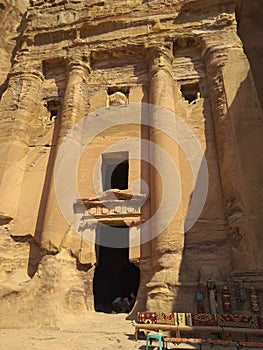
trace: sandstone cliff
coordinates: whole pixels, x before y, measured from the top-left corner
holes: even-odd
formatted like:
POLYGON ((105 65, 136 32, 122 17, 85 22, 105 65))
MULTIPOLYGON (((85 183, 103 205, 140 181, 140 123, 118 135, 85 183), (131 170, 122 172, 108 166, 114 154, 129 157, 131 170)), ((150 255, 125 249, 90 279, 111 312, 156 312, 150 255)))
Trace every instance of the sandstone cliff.
MULTIPOLYGON (((99 222, 133 228, 143 223, 157 210, 162 201, 162 185, 158 173, 142 161, 130 161, 127 190, 111 201, 111 211, 105 207, 111 193, 105 192, 101 198, 104 208, 99 203, 94 186, 93 169, 103 153, 106 166, 112 153, 105 155, 112 144, 135 137, 156 143, 165 150, 179 170, 183 190, 178 212, 171 222, 157 237, 129 250, 129 260, 140 268, 141 278, 136 304, 132 316, 136 311, 165 309, 192 312, 196 310, 195 291, 199 288, 206 289, 207 280, 213 278, 217 283, 220 294, 225 283, 230 285, 233 308, 238 312, 251 311, 248 296, 238 311, 236 290, 242 285, 249 290, 252 285, 256 287, 262 306, 263 291, 262 270, 263 164, 262 153, 262 83, 260 77, 263 65, 261 44, 262 32, 262 7, 259 1, 178 0, 174 1, 137 0, 129 1, 38 0, 9 2, 0 0, 1 33, 0 102, 1 127, 0 172, 1 196, 0 211, 1 231, 0 322, 2 327, 18 327, 26 323, 32 325, 56 326, 72 315, 85 315, 87 310, 94 310, 93 279, 98 261, 98 248, 83 235, 77 234, 71 226, 73 221, 83 216, 83 227, 92 235, 97 235, 91 222, 85 221, 90 212, 99 222), (167 136, 140 125, 121 125, 97 134, 83 154, 78 165, 78 182, 80 197, 86 204, 85 214, 78 212, 67 221, 58 204, 54 184, 54 169, 60 146, 66 133, 87 114, 100 109, 123 111, 129 104, 142 102, 155 104, 179 116, 189 127, 200 144, 206 159, 209 178, 206 201, 190 229, 184 229, 195 215, 189 210, 193 195, 204 177, 200 166, 194 179, 189 159, 197 159, 197 150, 179 128, 180 147, 167 136), (149 184, 152 195, 140 211, 130 203, 120 207, 120 201, 129 199, 132 182, 141 177, 149 184)), ((150 231, 161 225, 169 211, 165 211, 160 220, 150 231)), ((176 183, 171 177, 166 184, 171 192, 176 183)), ((158 125, 159 117, 157 112, 152 119, 158 125)), ((204 308, 209 312, 209 303, 206 297, 204 308)), ((123 154, 132 149, 124 149, 119 158, 123 162, 123 154)), ((158 154, 153 152, 153 156, 158 164, 158 154)), ((88 123, 81 127, 93 129, 88 123)), ((143 110, 137 113, 143 119, 143 110)))

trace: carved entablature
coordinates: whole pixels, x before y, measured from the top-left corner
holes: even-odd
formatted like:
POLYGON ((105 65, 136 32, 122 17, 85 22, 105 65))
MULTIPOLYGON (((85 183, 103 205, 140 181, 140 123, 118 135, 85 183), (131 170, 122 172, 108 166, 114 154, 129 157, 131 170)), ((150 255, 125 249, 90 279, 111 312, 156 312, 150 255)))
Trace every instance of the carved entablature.
POLYGON ((116 190, 109 190, 104 192, 101 196, 93 198, 85 199, 79 199, 74 205, 74 212, 77 214, 83 213, 82 221, 89 221, 92 217, 100 221, 111 220, 121 220, 129 218, 134 218, 136 222, 140 221, 141 208, 145 201, 145 195, 141 194, 131 194, 126 191, 116 190))

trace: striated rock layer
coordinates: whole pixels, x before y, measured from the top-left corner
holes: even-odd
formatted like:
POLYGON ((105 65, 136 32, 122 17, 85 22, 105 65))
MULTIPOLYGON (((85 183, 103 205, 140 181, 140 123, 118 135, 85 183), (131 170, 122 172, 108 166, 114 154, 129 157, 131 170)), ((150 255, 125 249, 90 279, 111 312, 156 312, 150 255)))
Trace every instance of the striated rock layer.
MULTIPOLYGON (((0 209, 1 233, 0 320, 0 327, 17 327, 25 324, 57 327, 68 315, 85 315, 88 310, 94 310, 94 303, 114 284, 113 276, 125 270, 135 265, 140 271, 140 282, 136 302, 130 316, 143 310, 161 311, 196 312, 198 306, 194 296, 197 290, 205 291, 204 310, 210 312, 207 281, 215 280, 219 297, 225 284, 230 288, 233 313, 252 313, 249 296, 251 287, 255 287, 262 309, 263 301, 263 281, 262 230, 263 212, 262 97, 259 73, 262 61, 253 49, 258 45, 250 37, 259 26, 258 38, 262 37, 261 24, 245 25, 253 13, 262 7, 256 0, 249 3, 225 0, 130 1, 36 0, 8 3, 2 0, 0 4, 2 24, 1 32, 0 107, 0 178, 1 194, 0 209), (122 228, 122 240, 128 230, 129 248, 109 253, 103 247, 103 234, 113 234, 102 226, 122 228), (75 124, 75 134, 68 139, 69 147, 60 153, 64 138, 75 124), (207 166, 208 178, 198 149, 197 145, 201 146, 207 166), (149 196, 143 186, 138 184, 137 179, 142 179, 148 184, 149 196), (247 290, 246 298, 240 302, 240 290, 247 290), (105 291, 100 286, 97 296, 98 274, 105 291), (120 251, 126 256, 122 265, 120 251), (141 142, 133 146, 134 137, 141 142), (171 177, 173 166, 178 170, 171 177), (77 187, 71 182, 75 175, 77 187), (87 142, 89 131, 93 137, 87 142), (150 220, 156 213, 158 220, 150 220), (158 106, 155 110, 147 104, 158 106), (112 278, 107 286, 105 280, 112 278)), ((222 300, 218 297, 217 312, 223 312, 222 300)))

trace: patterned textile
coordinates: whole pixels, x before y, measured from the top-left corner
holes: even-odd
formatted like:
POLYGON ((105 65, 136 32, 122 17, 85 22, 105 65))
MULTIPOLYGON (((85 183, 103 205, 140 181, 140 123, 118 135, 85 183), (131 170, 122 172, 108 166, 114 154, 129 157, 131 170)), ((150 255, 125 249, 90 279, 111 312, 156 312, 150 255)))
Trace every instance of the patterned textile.
POLYGON ((237 343, 233 341, 217 340, 211 340, 211 344, 216 345, 231 346, 235 346, 236 344, 237 343))
POLYGON ((188 326, 192 326, 192 317, 191 313, 187 313, 185 314, 186 320, 186 325, 188 326))
POLYGON ((180 326, 185 326, 186 324, 186 314, 184 313, 179 313, 175 314, 177 315, 177 325, 180 326))
POLYGON ((138 312, 137 315, 137 323, 150 324, 156 324, 157 320, 157 314, 154 312, 138 312))
POLYGON ((177 324, 176 320, 175 315, 174 313, 170 313, 158 312, 157 315, 157 324, 164 324, 175 325, 177 324))
POLYGON ((188 341, 188 338, 173 338, 165 337, 164 340, 166 342, 171 342, 184 343, 188 341))
POLYGON ((204 341, 200 338, 189 338, 188 341, 190 343, 201 343, 204 341))
POLYGON ((200 302, 202 303, 197 303, 197 313, 205 313, 204 303, 200 302))
POLYGON ((230 293, 228 287, 225 285, 223 288, 222 295, 222 299, 223 309, 224 313, 230 313, 231 315, 231 302, 230 293))
POLYGON ((244 302, 247 298, 247 295, 246 290, 243 285, 239 283, 235 283, 234 286, 234 291, 235 295, 236 303, 238 310, 242 310, 244 306, 244 302))
POLYGON ((257 312, 257 314, 260 310, 259 304, 259 300, 255 290, 253 286, 251 288, 251 294, 250 298, 251 304, 251 308, 253 312, 257 312))
POLYGON ((195 294, 195 298, 197 303, 203 303, 204 301, 204 292, 200 290, 197 290, 195 294))
POLYGON ((216 315, 210 314, 203 314, 195 313, 193 314, 192 315, 192 325, 195 326, 218 326, 218 323, 216 315))
POLYGON ((182 343, 199 343, 197 344, 205 343, 209 344, 213 342, 211 339, 192 338, 171 338, 165 337, 164 340, 165 342, 182 343))
POLYGON ((218 317, 218 322, 219 326, 224 327, 233 327, 244 328, 261 329, 262 327, 262 319, 260 316, 254 315, 237 315, 223 314, 219 314, 218 317))
POLYGON ((254 347, 254 348, 256 347, 263 348, 263 343, 257 342, 242 342, 244 341, 240 342, 239 341, 239 345, 243 347, 254 347))

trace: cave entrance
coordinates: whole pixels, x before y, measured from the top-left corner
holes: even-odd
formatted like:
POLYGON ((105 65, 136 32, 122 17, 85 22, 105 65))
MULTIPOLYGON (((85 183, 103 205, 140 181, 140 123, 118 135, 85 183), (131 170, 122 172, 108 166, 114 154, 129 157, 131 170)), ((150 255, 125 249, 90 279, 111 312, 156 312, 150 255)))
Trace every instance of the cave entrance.
POLYGON ((127 310, 122 312, 120 309, 116 309, 112 302, 117 298, 123 298, 127 297, 131 300, 130 295, 132 292, 137 295, 139 284, 139 277, 140 273, 139 268, 129 261, 129 227, 125 226, 114 226, 98 225, 96 235, 96 249, 98 265, 96 266, 93 282, 94 303, 95 311, 108 313, 123 312, 130 312, 127 310))

